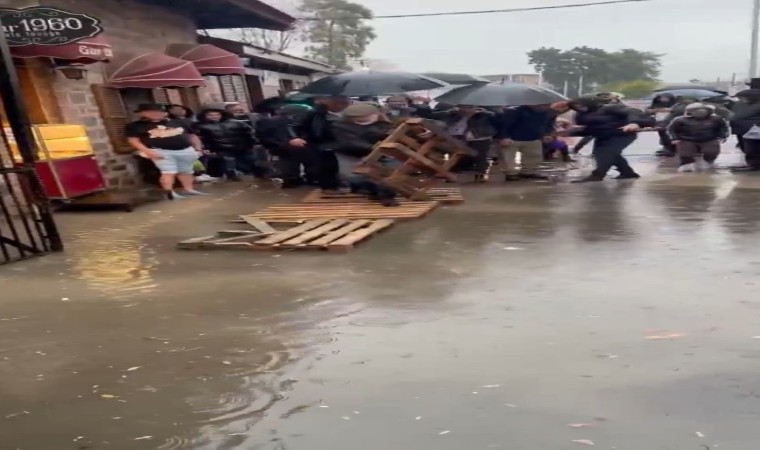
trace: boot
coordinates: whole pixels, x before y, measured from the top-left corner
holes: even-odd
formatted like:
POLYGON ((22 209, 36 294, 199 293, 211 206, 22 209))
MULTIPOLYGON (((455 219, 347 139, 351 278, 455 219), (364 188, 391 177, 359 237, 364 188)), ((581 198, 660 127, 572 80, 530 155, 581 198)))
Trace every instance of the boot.
POLYGON ((604 177, 604 176, 599 175, 595 174, 592 173, 592 174, 584 178, 578 180, 574 180, 570 183, 579 183, 598 182, 603 181, 604 177))
POLYGON ((621 174, 616 177, 614 178, 618 180, 632 179, 636 179, 640 178, 640 175, 634 172, 630 172, 632 173, 621 174))

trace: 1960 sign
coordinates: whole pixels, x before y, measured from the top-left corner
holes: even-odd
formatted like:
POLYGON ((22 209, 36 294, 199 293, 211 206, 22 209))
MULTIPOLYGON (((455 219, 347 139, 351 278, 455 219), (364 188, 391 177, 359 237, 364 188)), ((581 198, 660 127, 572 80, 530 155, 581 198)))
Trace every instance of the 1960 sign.
POLYGON ((98 19, 84 14, 74 13, 50 7, 30 7, 22 9, 0 9, 0 16, 7 41, 10 46, 43 45, 58 45, 70 43, 95 36, 100 34, 103 30, 98 19))

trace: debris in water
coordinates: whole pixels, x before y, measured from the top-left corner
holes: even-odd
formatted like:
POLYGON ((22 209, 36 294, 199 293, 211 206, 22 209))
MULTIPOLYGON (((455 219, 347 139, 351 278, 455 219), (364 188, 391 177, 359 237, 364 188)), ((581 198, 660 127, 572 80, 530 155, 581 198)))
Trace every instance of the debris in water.
POLYGON ((123 418, 119 416, 118 416, 116 417, 112 417, 112 420, 119 420, 123 418))
POLYGON ((84 439, 84 436, 80 436, 76 437, 74 440, 73 438, 73 442, 76 442, 82 439, 84 439))
POLYGON ((575 428, 587 428, 592 426, 592 424, 586 423, 575 423, 571 424, 568 424, 568 427, 575 428))
POLYGON ((133 366, 135 367, 131 367, 127 369, 125 370, 129 372, 135 371, 143 367, 141 366, 133 366))
POLYGON ((329 408, 329 406, 327 405, 319 405, 320 408, 329 408))
POLYGON ((61 301, 67 301, 71 300, 67 297, 63 297, 62 299, 61 297, 61 301))
POLYGON ((100 394, 100 398, 103 399, 112 399, 117 398, 117 396, 109 394, 100 394))
POLYGON ((473 391, 472 394, 477 395, 480 393, 477 391, 473 391))
POLYGON ((47 354, 44 352, 40 351, 36 351, 35 354, 42 356, 46 356, 47 354))
POLYGON ((352 413, 357 415, 362 414, 358 411, 352 411, 354 412, 352 413))
POLYGON ((418 416, 414 419, 417 421, 421 420, 422 418, 422 416, 418 416))
POLYGON ((706 437, 705 436, 704 434, 698 431, 695 433, 697 437, 702 438, 706 437))
POLYGON ((512 251, 518 251, 523 250, 523 248, 513 247, 509 246, 511 247, 506 247, 502 248, 505 250, 512 251))
POLYGON ((488 385, 480 386, 483 388, 497 388, 501 386, 498 384, 494 384, 492 385, 488 385))
POLYGON ((650 340, 673 340, 681 338, 685 336, 685 334, 681 333, 658 333, 660 334, 649 335, 645 336, 645 339, 650 340))
POLYGON ((572 440, 572 442, 584 445, 594 446, 595 445, 593 441, 586 439, 581 439, 577 440, 572 440))
POLYGON ((440 432, 439 431, 438 435, 445 435, 450 433, 452 431, 448 430, 445 430, 440 432))
POLYGON ((230 365, 233 364, 229 361, 222 361, 222 364, 226 365, 230 365))
POLYGON ((145 436, 138 437, 134 439, 135 441, 140 440, 148 440, 153 438, 153 436, 149 435, 145 436))
POLYGON ((342 416, 341 418, 344 420, 351 420, 351 418, 347 416, 342 416))

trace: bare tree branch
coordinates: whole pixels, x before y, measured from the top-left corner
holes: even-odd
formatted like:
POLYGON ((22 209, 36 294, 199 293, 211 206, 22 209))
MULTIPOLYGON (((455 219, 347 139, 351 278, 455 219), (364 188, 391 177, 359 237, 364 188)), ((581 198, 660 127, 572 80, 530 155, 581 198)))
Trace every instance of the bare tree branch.
MULTIPOLYGON (((303 35, 301 22, 296 22, 290 30, 282 31, 265 30, 254 28, 246 28, 231 30, 235 39, 250 45, 261 47, 276 52, 283 52, 298 44, 303 35)), ((293 15, 300 9, 301 0, 266 0, 270 5, 293 15)))

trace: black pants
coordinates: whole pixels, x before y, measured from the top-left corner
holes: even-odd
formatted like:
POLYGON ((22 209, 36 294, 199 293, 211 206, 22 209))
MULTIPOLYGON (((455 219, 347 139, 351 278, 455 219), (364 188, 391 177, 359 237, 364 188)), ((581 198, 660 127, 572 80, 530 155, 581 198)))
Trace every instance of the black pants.
POLYGON ((597 168, 592 172, 592 176, 600 178, 604 178, 609 170, 614 166, 623 176, 635 174, 635 172, 622 155, 623 151, 636 140, 636 133, 629 135, 625 135, 602 138, 596 138, 594 144, 593 155, 596 161, 597 168))
POLYGON ((675 146, 674 146, 670 137, 668 134, 666 129, 661 128, 657 130, 660 140, 661 145, 662 145, 664 150, 671 153, 675 153, 676 151, 675 146))
POLYGON ((322 190, 336 190, 340 188, 339 166, 338 161, 333 151, 315 150, 316 159, 315 159, 317 170, 316 170, 318 179, 317 182, 322 190))
POLYGON ((283 183, 283 187, 291 187, 301 185, 305 183, 310 184, 316 184, 319 178, 314 152, 308 149, 300 149, 294 150, 288 149, 288 150, 276 152, 276 159, 274 165, 275 177, 282 179, 283 183))
POLYGON ((738 142, 741 150, 745 154, 745 158, 747 165, 751 168, 756 169, 760 169, 760 141, 752 139, 744 139, 741 135, 737 135, 738 142))
POLYGON ((489 163, 488 159, 492 142, 492 139, 487 139, 472 141, 466 141, 460 138, 469 147, 476 152, 475 156, 462 156, 454 168, 454 171, 463 171, 470 170, 475 172, 478 174, 484 174, 488 171, 489 163))

